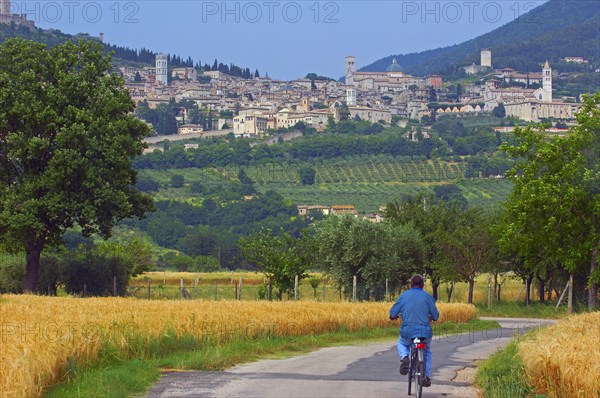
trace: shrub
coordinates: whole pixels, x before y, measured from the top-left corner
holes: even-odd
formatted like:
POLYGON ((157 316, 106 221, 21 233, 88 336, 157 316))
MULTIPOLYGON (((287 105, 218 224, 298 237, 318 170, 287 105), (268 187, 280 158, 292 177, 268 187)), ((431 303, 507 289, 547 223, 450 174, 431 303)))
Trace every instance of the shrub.
POLYGON ((3 255, 0 258, 0 293, 21 293, 22 291, 25 274, 25 259, 24 255, 3 255))
POLYGON ((156 181, 150 177, 142 175, 141 175, 137 177, 137 180, 135 185, 137 189, 143 192, 155 192, 159 190, 160 186, 160 184, 156 181))
POLYGON ((94 296, 108 296, 113 294, 113 278, 116 278, 116 294, 120 296, 125 295, 129 279, 129 269, 125 261, 121 257, 101 254, 93 250, 84 249, 78 251, 72 255, 64 256, 60 266, 61 270, 61 274, 67 293, 80 295, 84 294, 94 296))
POLYGON ((185 181, 183 176, 178 174, 176 174, 171 177, 171 186, 174 188, 180 188, 184 185, 184 181, 185 181))
MULTIPOLYGON (((25 258, 24 254, 17 254, 15 255, 0 255, 0 293, 22 293, 25 276, 25 258)), ((59 258, 57 254, 53 253, 49 254, 45 253, 40 260, 40 270, 38 277, 36 292, 43 294, 54 295, 60 282, 59 271, 59 258)))

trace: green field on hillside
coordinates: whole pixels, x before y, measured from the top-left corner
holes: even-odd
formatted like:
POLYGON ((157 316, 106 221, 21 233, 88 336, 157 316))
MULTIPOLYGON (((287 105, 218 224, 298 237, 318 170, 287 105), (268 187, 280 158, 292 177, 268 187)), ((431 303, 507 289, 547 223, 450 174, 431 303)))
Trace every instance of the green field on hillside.
MULTIPOLYGON (((512 183, 505 179, 463 179, 466 163, 436 161, 416 161, 384 155, 356 156, 315 163, 308 166, 315 168, 315 185, 301 185, 299 169, 308 165, 273 163, 243 167, 246 174, 253 181, 257 191, 263 193, 269 190, 275 190, 285 198, 296 204, 315 205, 354 205, 360 213, 376 212, 381 206, 402 198, 419 194, 432 194, 435 185, 456 184, 461 188, 463 195, 469 203, 485 207, 494 206, 507 198, 512 189, 512 183)), ((232 166, 224 168, 205 168, 169 169, 161 171, 151 170, 143 170, 139 173, 160 183, 161 189, 153 195, 158 200, 177 200, 200 204, 204 195, 191 192, 191 184, 197 183, 216 191, 237 180, 240 166, 232 166), (172 175, 183 175, 185 183, 182 188, 171 188, 170 183, 172 175)))
POLYGON ((352 156, 330 160, 321 161, 310 164, 266 163, 261 165, 243 166, 234 165, 221 168, 197 169, 199 168, 169 169, 164 171, 148 170, 143 170, 139 173, 148 175, 162 184, 167 184, 173 174, 183 175, 187 183, 200 182, 210 184, 218 183, 237 179, 239 170, 243 168, 249 178, 259 185, 300 183, 300 168, 308 166, 315 169, 315 184, 328 183, 417 183, 451 181, 459 179, 464 175, 466 168, 466 163, 448 162, 434 160, 426 161, 405 160, 401 157, 395 157, 388 155, 375 155, 373 156, 352 156))
MULTIPOLYGON (((322 184, 311 186, 305 186, 294 184, 273 186, 273 184, 258 185, 257 188, 261 193, 272 188, 286 198, 297 204, 310 205, 316 204, 325 205, 354 205, 360 213, 377 212, 380 207, 396 200, 401 200, 406 197, 421 194, 433 194, 433 187, 437 184, 417 183, 337 183, 333 184, 322 184)), ((512 183, 504 179, 497 180, 478 179, 461 181, 457 184, 470 204, 486 207, 496 206, 507 198, 512 189, 512 183)))
MULTIPOLYGON (((453 180, 460 178, 466 170, 466 163, 447 162, 434 160, 428 161, 422 161, 406 160, 402 157, 394 157, 390 155, 357 156, 341 158, 316 162, 308 165, 315 169, 315 180, 316 184, 325 183, 360 183, 435 182, 453 180)), ((258 184, 281 183, 300 182, 299 169, 307 164, 291 164, 270 163, 261 165, 244 167, 246 174, 258 184)), ((223 169, 224 173, 231 176, 237 176, 238 166, 223 169)))

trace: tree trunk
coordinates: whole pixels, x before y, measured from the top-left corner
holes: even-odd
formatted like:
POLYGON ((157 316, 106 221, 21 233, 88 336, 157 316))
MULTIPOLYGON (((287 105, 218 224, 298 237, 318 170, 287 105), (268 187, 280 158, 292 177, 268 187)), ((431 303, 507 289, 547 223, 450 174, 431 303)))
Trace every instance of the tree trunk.
POLYGON ((36 289, 40 266, 40 260, 41 254, 44 244, 44 239, 41 238, 35 241, 29 242, 26 246, 26 269, 23 290, 24 293, 33 293, 36 289))
MULTIPOLYGON (((597 307, 597 285, 592 280, 590 283, 588 293, 588 311, 594 311, 597 307)), ((590 269, 590 278, 596 270, 597 266, 597 262, 598 248, 596 248, 592 254, 592 259, 590 269)))
POLYGON ((468 278, 469 285, 468 300, 468 304, 472 304, 473 300, 474 284, 474 278, 470 278, 469 280, 468 278))
POLYGON ((497 296, 497 303, 500 303, 501 301, 501 289, 502 285, 498 285, 497 296))
POLYGON ((448 291, 448 297, 447 302, 450 304, 454 289, 454 281, 452 281, 450 287, 448 291))
POLYGON ((432 291, 434 300, 438 301, 438 293, 439 285, 440 285, 439 281, 435 280, 433 281, 432 282, 432 291))
POLYGON ((544 303, 545 299, 545 283, 546 281, 538 276, 539 288, 539 301, 540 303, 544 303))

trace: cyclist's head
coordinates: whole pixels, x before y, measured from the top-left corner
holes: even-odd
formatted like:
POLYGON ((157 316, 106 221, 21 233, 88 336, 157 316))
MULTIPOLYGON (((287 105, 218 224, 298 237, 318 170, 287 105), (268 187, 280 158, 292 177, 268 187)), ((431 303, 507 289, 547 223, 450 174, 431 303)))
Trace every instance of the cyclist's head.
POLYGON ((419 275, 420 274, 416 274, 412 276, 410 280, 410 284, 411 288, 415 287, 422 288, 424 287, 424 280, 423 276, 419 275))

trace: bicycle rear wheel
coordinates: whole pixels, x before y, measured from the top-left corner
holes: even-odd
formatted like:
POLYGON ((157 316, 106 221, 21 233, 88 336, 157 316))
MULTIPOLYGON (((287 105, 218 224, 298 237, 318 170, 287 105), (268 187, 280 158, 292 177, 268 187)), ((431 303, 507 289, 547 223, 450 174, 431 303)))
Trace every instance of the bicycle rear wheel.
POLYGON ((425 365, 423 362, 419 361, 417 364, 416 370, 415 381, 416 383, 415 388, 416 396, 417 398, 421 398, 422 396, 422 392, 423 384, 425 376, 425 365))
POLYGON ((413 366, 411 365, 409 369, 408 378, 408 395, 410 396, 412 391, 411 390, 414 377, 413 370, 413 366))

